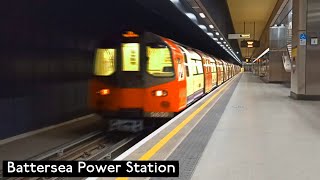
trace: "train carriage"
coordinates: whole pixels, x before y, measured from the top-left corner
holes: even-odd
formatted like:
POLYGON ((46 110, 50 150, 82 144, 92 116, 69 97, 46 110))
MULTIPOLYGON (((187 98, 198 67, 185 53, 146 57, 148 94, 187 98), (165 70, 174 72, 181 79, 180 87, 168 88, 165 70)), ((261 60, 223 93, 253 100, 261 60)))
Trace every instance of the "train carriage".
POLYGON ((100 114, 105 116, 130 118, 139 117, 170 117, 184 109, 190 104, 210 91, 215 87, 222 84, 225 79, 228 70, 224 68, 225 64, 222 60, 218 60, 200 51, 189 48, 169 39, 154 34, 149 32, 139 33, 128 31, 111 43, 107 41, 100 44, 96 51, 94 67, 94 75, 90 83, 90 89, 89 104, 91 108, 100 114))
POLYGON ((218 80, 218 85, 221 85, 224 81, 224 69, 222 60, 220 60, 216 59, 217 72, 218 80))

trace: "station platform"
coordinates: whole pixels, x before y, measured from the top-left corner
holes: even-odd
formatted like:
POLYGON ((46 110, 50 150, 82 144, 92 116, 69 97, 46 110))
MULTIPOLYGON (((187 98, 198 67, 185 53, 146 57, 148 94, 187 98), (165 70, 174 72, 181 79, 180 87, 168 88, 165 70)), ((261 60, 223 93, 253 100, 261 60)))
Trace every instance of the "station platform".
MULTIPOLYGON (((177 116, 118 157, 114 160, 178 160, 180 164, 180 173, 179 178, 150 178, 154 179, 191 179, 256 180, 279 180, 288 179, 293 180, 310 179, 318 179, 320 175, 320 128, 320 102, 312 101, 296 101, 289 97, 290 89, 280 84, 266 84, 260 78, 249 73, 243 73, 236 76, 177 116)), ((94 178, 98 179, 112 179, 110 178, 94 178)), ((146 179, 144 178, 128 178, 132 179, 146 179)))
MULTIPOLYGON (((0 141, 0 161, 7 160, 26 160, 57 147, 93 132, 93 131, 102 130, 106 128, 106 124, 104 120, 93 114, 88 115, 74 119, 64 123, 45 128, 20 135, 7 139, 0 141)), ((2 168, 2 163, 0 163, 0 171, 2 168)))

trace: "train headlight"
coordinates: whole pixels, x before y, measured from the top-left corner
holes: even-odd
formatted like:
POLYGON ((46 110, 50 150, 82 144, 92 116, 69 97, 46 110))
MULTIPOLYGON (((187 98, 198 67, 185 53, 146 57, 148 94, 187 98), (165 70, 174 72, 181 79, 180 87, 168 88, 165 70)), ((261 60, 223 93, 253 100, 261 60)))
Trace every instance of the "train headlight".
POLYGON ((164 97, 168 95, 168 92, 165 90, 156 90, 152 92, 152 95, 155 96, 160 97, 164 97))
POLYGON ((103 96, 110 94, 110 89, 102 89, 98 92, 97 93, 103 96))

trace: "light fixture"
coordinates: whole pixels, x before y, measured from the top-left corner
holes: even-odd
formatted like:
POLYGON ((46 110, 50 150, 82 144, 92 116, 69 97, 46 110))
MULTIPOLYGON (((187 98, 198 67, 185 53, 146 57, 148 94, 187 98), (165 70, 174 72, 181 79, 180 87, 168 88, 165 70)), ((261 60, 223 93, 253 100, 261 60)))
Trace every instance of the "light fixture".
POLYGON ((212 30, 214 27, 213 25, 209 25, 209 26, 212 30))
POLYGON ((250 45, 246 46, 249 48, 253 48, 253 45, 248 44, 250 45))
POLYGON ((106 96, 106 95, 110 94, 110 89, 102 89, 97 93, 100 94, 102 96, 106 96))
POLYGON ((226 44, 225 40, 223 43, 226 44))
POLYGON ((217 43, 219 44, 223 44, 222 43, 218 41, 217 43))
POLYGON ((209 33, 211 32, 207 33, 209 36, 213 38, 214 37, 213 33, 209 33))
POLYGON ((205 18, 206 17, 204 13, 199 13, 200 17, 205 18))
POLYGON ((220 35, 219 32, 214 33, 218 36, 220 35))
POLYGON ((235 53, 239 54, 239 52, 237 52, 235 53))
POLYGON ((165 90, 156 90, 152 92, 152 95, 155 96, 159 97, 163 97, 168 95, 168 92, 165 90))
POLYGON ((213 38, 214 41, 218 41, 218 38, 213 38))
POLYGON ((198 25, 203 31, 207 32, 207 27, 204 25, 200 25, 202 24, 198 25))
POLYGON ((220 39, 221 40, 223 40, 222 36, 220 39))
POLYGON ((254 63, 263 56, 267 53, 268 53, 270 49, 268 47, 264 52, 257 57, 252 63, 254 63))
POLYGON ((177 4, 179 3, 179 0, 171 0, 172 3, 177 4))
POLYGON ((254 41, 247 41, 248 46, 249 45, 253 45, 254 41))

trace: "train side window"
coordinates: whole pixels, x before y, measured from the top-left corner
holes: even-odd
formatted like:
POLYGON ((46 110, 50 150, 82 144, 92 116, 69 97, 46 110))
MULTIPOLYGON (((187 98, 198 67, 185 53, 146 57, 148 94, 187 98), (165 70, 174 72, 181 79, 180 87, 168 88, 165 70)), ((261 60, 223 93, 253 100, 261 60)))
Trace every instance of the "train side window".
POLYGON ((189 71, 189 67, 186 54, 183 50, 183 49, 180 48, 184 56, 183 55, 184 61, 184 65, 185 63, 187 77, 189 77, 190 76, 189 71))
POLYGON ((214 63, 211 63, 212 71, 212 73, 216 73, 216 67, 214 63))
POLYGON ((190 66, 186 65, 186 73, 188 78, 190 76, 189 71, 189 67, 190 66))
POLYGON ((147 55, 148 59, 147 64, 147 72, 152 75, 158 77, 170 77, 174 76, 174 69, 170 51, 168 47, 160 46, 159 47, 155 46, 147 46, 147 55))
POLYGON ((203 74, 203 69, 202 62, 199 60, 196 61, 196 65, 198 73, 199 74, 203 74))
POLYGON ((196 60, 192 60, 189 62, 192 62, 191 67, 193 71, 193 75, 197 75, 198 74, 198 70, 196 60))
POLYGON ((115 66, 116 50, 114 49, 97 49, 95 55, 94 74, 98 76, 109 76, 115 72, 115 66))

